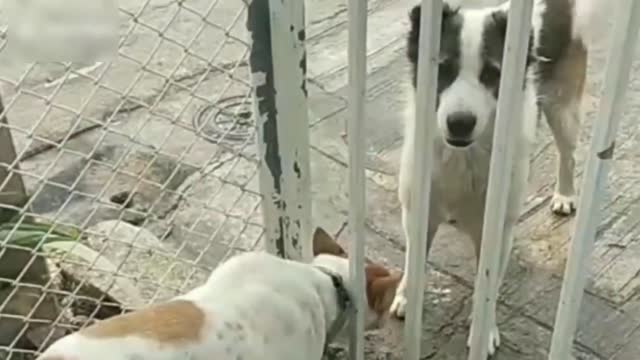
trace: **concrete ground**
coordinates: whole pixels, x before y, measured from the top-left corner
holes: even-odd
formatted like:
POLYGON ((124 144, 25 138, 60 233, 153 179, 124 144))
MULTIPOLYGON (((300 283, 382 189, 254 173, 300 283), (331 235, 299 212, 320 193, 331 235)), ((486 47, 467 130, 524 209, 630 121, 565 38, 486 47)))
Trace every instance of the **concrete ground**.
MULTIPOLYGON (((262 234, 258 204, 256 169, 251 134, 233 128, 236 139, 222 146, 214 142, 220 130, 205 125, 204 137, 194 134, 192 120, 202 105, 213 101, 224 109, 245 111, 248 73, 245 61, 244 20, 240 0, 223 0, 203 18, 209 2, 204 0, 180 2, 132 0, 122 5, 139 20, 114 65, 81 68, 88 75, 67 79, 65 67, 52 65, 29 68, 0 57, 0 84, 18 150, 23 154, 22 169, 36 212, 57 221, 74 223, 90 229, 103 228, 109 220, 120 218, 150 230, 157 244, 147 246, 180 264, 162 276, 154 264, 143 265, 116 249, 112 260, 125 262, 126 278, 134 279, 146 301, 158 300, 192 287, 206 276, 208 269, 236 250, 252 248, 262 234), (132 195, 132 203, 117 200, 123 193, 132 195), (185 260, 197 263, 192 271, 185 271, 185 260), (191 53, 181 57, 188 42, 191 53)), ((640 208, 639 138, 635 118, 640 90, 640 63, 635 62, 630 81, 628 100, 622 119, 587 292, 581 311, 575 356, 580 359, 635 360, 640 352, 640 246, 638 231, 640 208)), ((546 125, 541 125, 538 143, 532 162, 533 176, 511 264, 500 298, 499 318, 503 340, 497 359, 546 359, 573 220, 551 216, 548 206, 554 181, 555 150, 546 125)), ((409 72, 404 56, 404 35, 407 28, 407 12, 416 0, 370 0, 369 5, 367 136, 368 175, 367 184, 367 253, 373 258, 397 268, 402 267, 404 247, 396 189, 396 176, 402 133, 401 118, 409 72)), ((347 147, 340 136, 345 126, 347 13, 343 0, 309 1, 308 53, 312 152, 314 223, 340 235, 340 242, 348 242, 345 233, 347 201, 346 169, 347 147)), ((453 229, 445 227, 436 239, 429 259, 424 306, 423 359, 466 359, 467 327, 475 261, 471 244, 453 229)), ((367 351, 369 359, 400 359, 402 355, 401 323, 393 322, 389 329, 368 335, 367 351)), ((589 140, 600 78, 589 83, 588 118, 581 132, 578 153, 578 185, 589 140)), ((594 61, 592 68, 602 68, 602 61, 594 61)))

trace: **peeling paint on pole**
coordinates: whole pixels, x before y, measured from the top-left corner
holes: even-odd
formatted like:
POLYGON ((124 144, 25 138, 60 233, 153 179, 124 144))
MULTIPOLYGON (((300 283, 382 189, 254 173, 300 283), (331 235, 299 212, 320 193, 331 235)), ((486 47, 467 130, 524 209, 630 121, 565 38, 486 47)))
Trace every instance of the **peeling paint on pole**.
POLYGON ((268 251, 283 257, 304 260, 311 260, 311 223, 309 145, 307 106, 306 72, 307 66, 304 44, 305 37, 304 24, 304 3, 298 0, 283 1, 255 0, 249 3, 247 25, 250 34, 252 46, 250 58, 254 96, 254 111, 257 127, 260 165, 260 190, 263 196, 262 209, 266 231, 265 244, 268 251))

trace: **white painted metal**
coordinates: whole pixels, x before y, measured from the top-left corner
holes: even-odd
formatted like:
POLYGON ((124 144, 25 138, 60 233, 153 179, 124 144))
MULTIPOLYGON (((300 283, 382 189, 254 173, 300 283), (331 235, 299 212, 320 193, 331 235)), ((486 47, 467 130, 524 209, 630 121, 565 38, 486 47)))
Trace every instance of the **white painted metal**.
POLYGON ((421 7, 421 17, 419 55, 417 78, 416 108, 415 113, 416 119, 414 137, 414 142, 415 175, 412 180, 411 193, 420 195, 414 196, 412 204, 416 209, 408 220, 408 241, 411 249, 408 267, 407 309, 405 324, 405 360, 420 360, 422 334, 422 319, 424 295, 424 277, 426 257, 426 242, 428 227, 429 206, 431 185, 431 175, 433 164, 433 135, 436 130, 435 112, 436 106, 436 91, 443 5, 442 0, 422 0, 421 7))
POLYGON ((640 24, 640 0, 620 0, 610 49, 606 74, 598 116, 594 123, 592 140, 587 161, 575 225, 575 230, 572 238, 570 252, 565 271, 558 310, 555 323, 549 360, 569 360, 577 324, 577 320, 590 265, 590 259, 601 214, 600 212, 602 196, 605 189, 609 168, 615 146, 615 138, 621 114, 632 62, 634 58, 640 24))
POLYGON ((511 1, 505 44, 505 50, 502 61, 502 71, 500 85, 500 96, 498 102, 491 160, 491 167, 485 206, 485 214, 482 237, 482 246, 476 278, 474 294, 472 332, 475 336, 471 340, 469 360, 486 360, 488 354, 489 314, 495 308, 497 299, 493 297, 494 291, 489 289, 495 288, 498 278, 504 223, 506 215, 507 197, 505 196, 510 186, 510 180, 515 144, 509 140, 516 138, 509 133, 519 130, 513 120, 522 118, 523 89, 521 85, 525 75, 525 66, 531 27, 533 0, 511 1))
POLYGON ((271 20, 271 32, 274 78, 278 124, 278 140, 282 167, 281 198, 286 205, 284 217, 286 231, 284 235, 286 254, 293 254, 304 261, 312 260, 311 225, 311 199, 309 145, 309 125, 307 105, 306 74, 305 21, 305 2, 300 0, 269 0, 271 20))
MULTIPOLYGON (((364 272, 365 240, 364 227, 366 214, 365 149, 365 118, 366 66, 367 22, 367 0, 349 0, 348 5, 349 37, 348 49, 349 97, 348 139, 349 155, 349 223, 351 231, 351 238, 349 255, 351 277, 356 285, 354 300, 358 309, 366 309, 367 305, 366 296, 366 288, 364 272)), ((364 341, 365 311, 357 311, 355 321, 352 321, 352 330, 350 342, 350 360, 364 360, 364 341)))
MULTIPOLYGON (((275 108, 270 109, 271 114, 262 114, 256 105, 256 117, 258 124, 258 140, 261 157, 261 191, 263 195, 263 210, 266 230, 265 239, 267 251, 297 260, 310 261, 312 257, 311 230, 311 198, 309 152, 309 125, 307 109, 306 78, 305 27, 304 1, 296 0, 268 0, 271 35, 270 39, 273 76, 273 93, 275 97, 275 108), (275 126, 278 136, 265 136, 265 131, 273 131, 275 126), (270 130, 264 128, 270 126, 270 130)), ((266 79, 269 74, 256 74, 252 68, 254 84, 262 78, 266 79)), ((268 44, 259 44, 262 48, 268 44)), ((259 101, 260 93, 255 100, 259 101)))

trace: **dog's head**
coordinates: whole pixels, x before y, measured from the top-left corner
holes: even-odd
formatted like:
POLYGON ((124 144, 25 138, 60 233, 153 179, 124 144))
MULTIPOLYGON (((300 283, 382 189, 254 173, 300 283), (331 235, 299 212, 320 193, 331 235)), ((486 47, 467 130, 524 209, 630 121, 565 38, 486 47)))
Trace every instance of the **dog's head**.
MULTIPOLYGON (((504 6, 480 9, 455 9, 445 4, 443 10, 442 19, 437 90, 437 121, 440 134, 448 145, 455 148, 468 148, 480 137, 492 134, 498 96, 501 73, 503 50, 506 34, 508 9, 504 6)), ((413 85, 416 86, 421 10, 419 4, 410 11, 410 30, 408 35, 407 56, 412 65, 413 85)), ((532 62, 531 49, 533 41, 530 41, 530 55, 527 60, 527 68, 532 62)))
MULTIPOLYGON (((377 329, 383 326, 389 315, 389 311, 398 285, 401 279, 402 274, 398 272, 391 272, 383 266, 375 263, 368 259, 365 260, 366 293, 368 306, 365 326, 367 330, 377 329)), ((348 256, 345 250, 336 242, 334 238, 321 228, 316 228, 313 238, 314 264, 320 265, 333 271, 340 275, 345 281, 348 288, 353 293, 353 283, 350 279, 348 256)))

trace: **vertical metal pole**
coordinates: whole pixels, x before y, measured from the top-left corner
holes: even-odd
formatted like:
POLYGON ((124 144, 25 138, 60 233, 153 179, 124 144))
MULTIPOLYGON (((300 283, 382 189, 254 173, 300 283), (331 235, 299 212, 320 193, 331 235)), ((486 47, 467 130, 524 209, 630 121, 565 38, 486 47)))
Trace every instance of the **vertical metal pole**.
POLYGON ((0 97, 0 193, 0 223, 9 219, 16 212, 11 209, 2 207, 3 204, 15 207, 21 207, 28 201, 24 184, 21 175, 9 169, 18 169, 17 156, 10 129, 7 127, 8 123, 6 116, 2 100, 0 97))
POLYGON ((258 151, 260 159, 260 190, 263 196, 262 209, 266 231, 265 240, 266 250, 283 257, 305 261, 312 260, 310 167, 309 160, 309 124, 307 110, 305 33, 303 0, 253 0, 248 2, 248 14, 247 25, 250 35, 252 47, 250 57, 253 90, 254 112, 257 128, 258 151))
POLYGON ((348 7, 349 34, 348 53, 349 91, 348 145, 349 149, 349 222, 351 230, 350 261, 350 271, 351 277, 356 285, 355 300, 357 307, 356 319, 351 322, 352 328, 350 347, 350 360, 364 360, 364 347, 365 309, 367 308, 365 276, 364 271, 364 255, 365 249, 364 226, 366 213, 365 157, 365 99, 366 89, 367 7, 367 0, 349 0, 348 7))
POLYGON ((485 360, 488 355, 489 316, 495 308, 497 300, 494 292, 498 279, 502 246, 504 224, 508 199, 507 195, 509 187, 515 146, 511 132, 520 131, 523 124, 514 124, 513 119, 522 119, 522 104, 524 99, 523 84, 531 27, 533 0, 523 0, 510 2, 504 52, 502 62, 502 71, 493 140, 489 179, 486 199, 482 238, 482 246, 474 291, 473 315, 471 347, 469 354, 469 360, 485 360))
POLYGON ((442 0, 422 0, 421 9, 420 41, 416 84, 417 88, 416 93, 415 125, 414 140, 415 175, 412 180, 411 187, 411 194, 421 194, 412 199, 412 206, 416 207, 408 221, 408 233, 411 250, 408 262, 408 279, 420 279, 414 284, 408 284, 407 293, 407 311, 405 319, 405 343, 406 353, 405 360, 416 360, 420 359, 422 335, 422 313, 424 297, 424 283, 423 278, 426 259, 426 241, 428 226, 429 208, 431 184, 431 173, 433 165, 433 136, 436 124, 435 118, 438 65, 443 5, 442 0))
POLYGON ((601 196, 606 184, 610 163, 614 152, 616 135, 632 63, 635 52, 640 24, 640 1, 634 0, 620 0, 610 49, 606 74, 598 116, 594 124, 592 141, 587 161, 575 225, 575 230, 572 238, 570 252, 565 271, 549 357, 550 360, 563 360, 568 359, 571 351, 577 325, 577 318, 581 304, 597 227, 600 221, 601 196))

